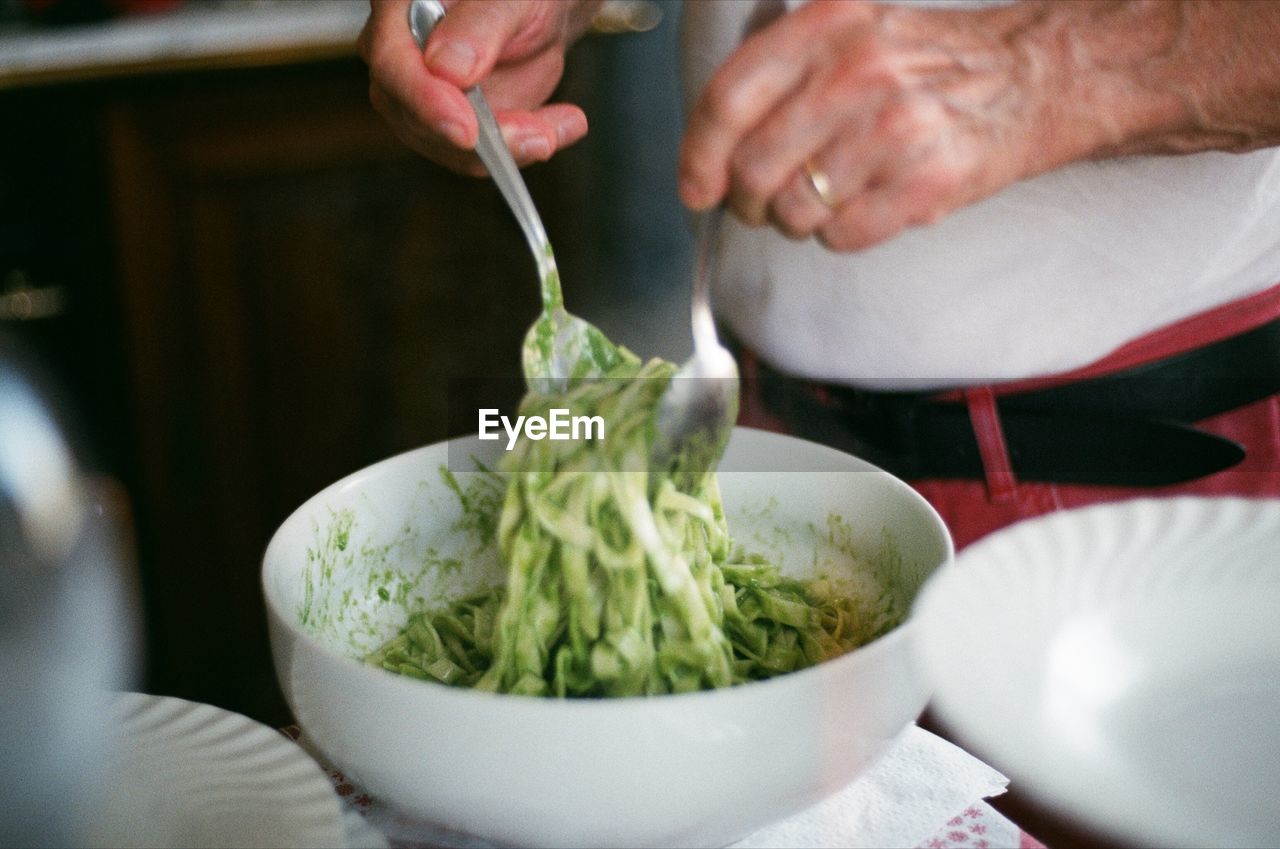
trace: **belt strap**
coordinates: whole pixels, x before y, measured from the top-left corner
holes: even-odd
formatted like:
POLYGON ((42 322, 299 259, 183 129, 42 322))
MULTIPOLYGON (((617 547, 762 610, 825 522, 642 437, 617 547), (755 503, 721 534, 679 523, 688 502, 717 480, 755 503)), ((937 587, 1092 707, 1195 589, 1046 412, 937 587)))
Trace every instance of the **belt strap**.
MULTIPOLYGON (((1019 393, 997 395, 997 408, 1014 474, 1021 480, 1127 486, 1157 486, 1193 480, 1237 464, 1246 453, 1238 443, 1192 427, 1192 423, 1280 392, 1280 319, 1195 350, 1105 376, 1019 393)), ((984 478, 984 465, 966 405, 952 394, 867 391, 829 384, 815 384, 787 379, 759 363, 762 402, 802 436, 841 447, 905 478, 984 478)))

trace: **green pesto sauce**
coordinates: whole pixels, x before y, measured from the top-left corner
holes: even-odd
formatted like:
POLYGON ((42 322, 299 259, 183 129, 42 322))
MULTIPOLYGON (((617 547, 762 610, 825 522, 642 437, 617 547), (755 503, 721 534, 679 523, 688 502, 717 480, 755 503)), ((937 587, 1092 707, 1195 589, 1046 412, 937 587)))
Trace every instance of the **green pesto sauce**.
MULTIPOLYGON (((772 562, 745 554, 730 540, 714 472, 678 469, 666 474, 626 472, 629 457, 648 456, 652 413, 675 367, 657 360, 646 365, 620 348, 619 365, 609 373, 618 380, 569 383, 575 410, 603 415, 614 438, 610 443, 521 440, 503 466, 509 474, 502 501, 470 499, 453 483, 469 528, 494 529, 507 571, 506 583, 412 613, 402 630, 365 659, 389 671, 436 682, 512 694, 563 697, 638 696, 722 687, 796 671, 855 648, 896 625, 904 613, 874 580, 845 579, 853 541, 850 525, 833 515, 824 534, 815 530, 813 579, 785 577, 772 562)), ((522 404, 521 413, 566 401, 532 392, 522 404)))

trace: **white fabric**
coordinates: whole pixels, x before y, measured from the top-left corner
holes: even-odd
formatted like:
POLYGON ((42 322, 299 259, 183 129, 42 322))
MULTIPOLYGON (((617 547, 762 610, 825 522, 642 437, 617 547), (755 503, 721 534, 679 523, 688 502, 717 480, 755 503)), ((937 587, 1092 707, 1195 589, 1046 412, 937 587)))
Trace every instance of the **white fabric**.
MULTIPOLYGON (((716 298, 718 312, 740 339, 780 370, 802 376, 861 385, 922 388, 1051 374, 1088 364, 1146 332, 1280 282, 1280 149, 1243 154, 1207 153, 1172 157, 1137 157, 1075 164, 1012 186, 929 227, 915 228, 888 242, 857 254, 834 255, 813 241, 795 244, 771 229, 751 230, 734 221, 728 224, 716 298)), ((772 1, 685 3, 683 64, 688 101, 737 43, 748 21, 772 1)))

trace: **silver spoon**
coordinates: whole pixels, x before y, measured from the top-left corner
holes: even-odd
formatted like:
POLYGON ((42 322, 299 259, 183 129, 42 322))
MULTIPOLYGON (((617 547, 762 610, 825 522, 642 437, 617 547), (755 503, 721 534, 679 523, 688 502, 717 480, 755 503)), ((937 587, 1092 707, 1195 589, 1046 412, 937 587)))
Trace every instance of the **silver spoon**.
MULTIPOLYGON (((736 419, 738 404, 738 370, 731 354, 719 343, 710 307, 710 288, 722 214, 718 208, 704 215, 702 219, 692 301, 694 354, 674 376, 662 397, 655 418, 656 433, 650 460, 652 469, 668 469, 679 456, 683 470, 698 472, 711 469, 720 456, 736 419)), ((553 251, 539 216, 480 87, 473 87, 465 93, 477 116, 479 133, 476 150, 515 216, 533 253, 541 280, 543 311, 526 335, 522 353, 523 371, 532 389, 540 379, 552 389, 563 389, 570 379, 604 375, 622 360, 617 348, 597 327, 566 312, 553 251)), ((413 0, 409 8, 409 27, 420 49, 446 10, 438 0, 413 0)))
MULTIPOLYGON (((597 327, 566 312, 554 254, 542 222, 517 166, 509 152, 493 113, 479 87, 475 86, 464 92, 477 117, 479 130, 476 151, 516 218, 534 257, 541 283, 542 312, 526 334, 522 350, 522 364, 527 383, 539 391, 562 390, 571 379, 603 375, 621 361, 618 350, 597 327)), ((419 47, 423 49, 433 28, 445 14, 445 7, 437 0, 413 0, 409 7, 409 27, 419 47)))
POLYGON ((651 454, 651 468, 658 470, 668 469, 677 459, 682 470, 695 474, 713 469, 722 454, 737 417, 739 397, 739 372, 733 356, 719 341, 710 304, 712 282, 715 276, 723 209, 717 206, 703 214, 699 226, 693 284, 691 317, 694 352, 673 377, 663 395, 655 416, 655 437, 651 454))

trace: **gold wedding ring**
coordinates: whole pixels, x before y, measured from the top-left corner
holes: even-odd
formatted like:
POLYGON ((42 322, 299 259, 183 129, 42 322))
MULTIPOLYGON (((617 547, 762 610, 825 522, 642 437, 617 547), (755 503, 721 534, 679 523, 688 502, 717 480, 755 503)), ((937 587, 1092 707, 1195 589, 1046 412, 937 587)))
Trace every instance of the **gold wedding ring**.
POLYGON ((823 205, 829 209, 834 209, 835 199, 832 190, 831 178, 821 169, 814 164, 813 160, 809 159, 804 162, 804 170, 810 185, 823 205))

